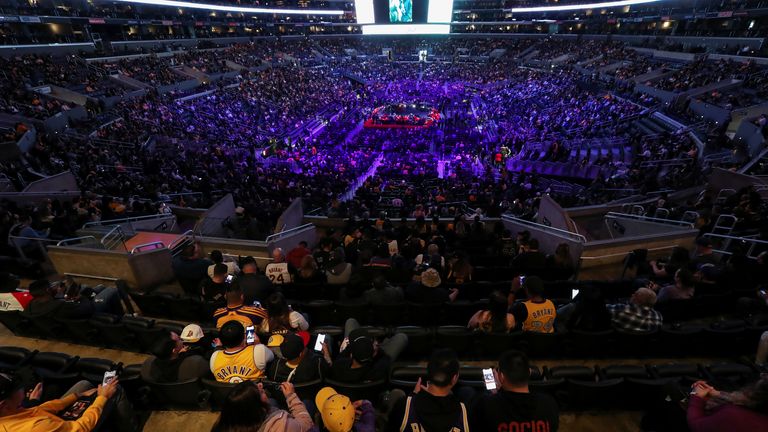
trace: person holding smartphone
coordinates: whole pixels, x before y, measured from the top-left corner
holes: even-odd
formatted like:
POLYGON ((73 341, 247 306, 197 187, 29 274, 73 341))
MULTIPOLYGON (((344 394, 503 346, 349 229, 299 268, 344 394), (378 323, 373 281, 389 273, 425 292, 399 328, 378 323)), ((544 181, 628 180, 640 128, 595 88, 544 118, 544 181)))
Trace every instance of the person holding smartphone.
POLYGON ((427 366, 427 379, 423 383, 420 377, 412 393, 408 398, 401 391, 399 400, 393 400, 393 408, 385 432, 399 432, 415 430, 436 431, 448 431, 465 432, 469 431, 467 408, 452 391, 458 382, 460 365, 456 353, 449 349, 441 349, 433 352, 427 366))
POLYGON ((514 350, 510 350, 503 353, 494 372, 497 389, 477 398, 471 414, 471 429, 475 431, 518 430, 546 430, 552 432, 556 432, 559 425, 559 407, 553 398, 547 394, 531 393, 528 384, 530 376, 530 367, 528 359, 524 353, 514 350))
MULTIPOLYGON (((81 381, 71 388, 62 398, 49 401, 30 408, 21 407, 25 397, 24 385, 12 375, 0 374, 0 424, 5 430, 12 431, 37 430, 64 431, 77 431, 86 432, 94 430, 104 422, 106 418, 114 414, 119 417, 110 422, 116 426, 115 430, 124 432, 136 430, 132 409, 120 390, 118 379, 113 379, 107 384, 94 388, 88 381, 81 381), (73 406, 81 406, 86 409, 77 411, 77 418, 65 419, 73 406)), ((36 386, 35 392, 41 393, 36 386)))
POLYGON ((273 338, 281 336, 283 341, 279 344, 280 350, 280 356, 270 363, 267 370, 267 377, 271 380, 277 382, 289 381, 295 384, 299 384, 313 381, 327 375, 332 363, 328 341, 319 342, 319 351, 316 343, 314 347, 307 347, 302 337, 294 333, 287 333, 282 335, 274 335, 273 338))

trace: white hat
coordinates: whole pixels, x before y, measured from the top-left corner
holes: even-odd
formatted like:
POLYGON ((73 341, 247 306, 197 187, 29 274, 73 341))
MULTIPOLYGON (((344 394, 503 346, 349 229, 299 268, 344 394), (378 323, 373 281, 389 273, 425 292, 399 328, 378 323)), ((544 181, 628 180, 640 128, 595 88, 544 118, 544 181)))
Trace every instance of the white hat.
POLYGON ((194 343, 199 341, 204 337, 204 333, 202 329, 199 325, 195 324, 188 324, 182 331, 180 337, 183 342, 188 343, 194 343))

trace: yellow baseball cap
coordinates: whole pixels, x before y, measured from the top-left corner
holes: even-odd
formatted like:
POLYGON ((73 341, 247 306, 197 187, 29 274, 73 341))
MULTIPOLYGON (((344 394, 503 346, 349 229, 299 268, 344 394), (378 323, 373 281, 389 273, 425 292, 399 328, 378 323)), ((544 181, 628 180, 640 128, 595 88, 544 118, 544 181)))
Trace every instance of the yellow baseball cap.
POLYGON ((321 414, 322 420, 325 427, 329 432, 351 432, 354 425, 355 417, 355 410, 350 399, 346 396, 340 394, 330 387, 324 387, 317 393, 315 402, 317 407, 321 414))

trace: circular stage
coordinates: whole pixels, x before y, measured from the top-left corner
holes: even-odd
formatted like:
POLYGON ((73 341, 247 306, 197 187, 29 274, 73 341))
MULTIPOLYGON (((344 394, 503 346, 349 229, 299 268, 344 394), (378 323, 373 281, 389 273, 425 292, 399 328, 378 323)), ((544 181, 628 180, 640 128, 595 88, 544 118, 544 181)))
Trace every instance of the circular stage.
POLYGON ((411 104, 402 103, 396 104, 383 105, 374 109, 369 119, 365 121, 364 126, 367 128, 421 128, 430 127, 438 123, 441 118, 439 111, 433 107, 423 103, 413 103, 411 104))

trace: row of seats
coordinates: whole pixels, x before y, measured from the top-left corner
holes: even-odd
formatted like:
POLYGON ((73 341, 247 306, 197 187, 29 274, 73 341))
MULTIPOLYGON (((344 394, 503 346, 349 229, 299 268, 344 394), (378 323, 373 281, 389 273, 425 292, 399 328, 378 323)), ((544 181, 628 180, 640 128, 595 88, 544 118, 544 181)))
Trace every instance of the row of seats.
MULTIPOLYGON (((748 320, 719 321, 709 325, 699 324, 679 324, 665 325, 661 330, 647 333, 631 333, 613 330, 591 332, 585 331, 558 332, 550 334, 514 332, 509 334, 474 332, 461 325, 431 326, 365 326, 371 335, 385 337, 395 333, 405 333, 409 338, 409 344, 403 354, 404 358, 419 360, 426 358, 435 347, 451 348, 467 359, 483 359, 494 358, 507 349, 521 349, 533 358, 578 358, 679 357, 696 355, 708 357, 729 357, 754 353, 761 334, 768 329, 768 316, 761 316, 748 320)), ((99 314, 88 320, 54 320, 41 318, 27 319, 18 312, 1 312, 0 322, 16 334, 22 336, 47 338, 129 351, 148 352, 159 339, 170 331, 181 332, 183 323, 158 322, 152 319, 126 316, 121 319, 113 315, 99 314)), ((344 332, 342 326, 312 326, 311 334, 329 334, 339 343, 344 332)), ((204 327, 205 336, 211 340, 218 333, 214 327, 204 327)))
MULTIPOLYGON (((703 379, 724 390, 733 390, 756 379, 762 371, 752 363, 716 363, 705 365, 690 363, 665 363, 645 365, 571 366, 531 367, 530 391, 552 394, 565 410, 637 409, 659 401, 671 386, 686 388, 696 381, 703 379)), ((119 370, 121 384, 134 404, 154 409, 218 408, 234 384, 220 383, 210 378, 195 379, 184 382, 160 383, 143 381, 140 374, 140 365, 123 366, 105 359, 72 357, 67 354, 31 351, 15 347, 2 347, 0 351, 0 372, 18 372, 25 368, 33 370, 44 381, 46 389, 45 399, 55 398, 77 381, 84 379, 96 384, 100 382, 104 373, 111 370, 119 370)), ((387 380, 350 384, 324 379, 297 385, 295 389, 302 399, 311 399, 322 386, 329 385, 354 399, 366 399, 377 401, 382 391, 399 388, 407 392, 413 388, 419 378, 426 379, 426 367, 399 363, 392 367, 387 380)), ((480 392, 484 391, 483 366, 461 366, 459 384, 480 392)), ((272 395, 279 397, 279 391, 271 391, 272 395)), ((269 391, 273 384, 264 382, 269 391)))

